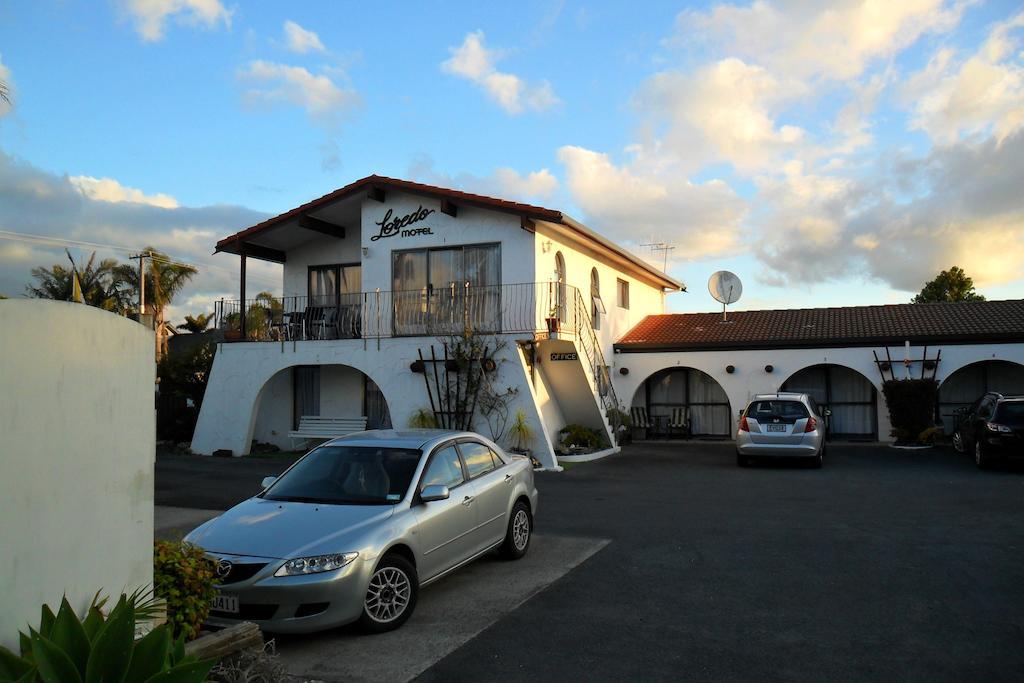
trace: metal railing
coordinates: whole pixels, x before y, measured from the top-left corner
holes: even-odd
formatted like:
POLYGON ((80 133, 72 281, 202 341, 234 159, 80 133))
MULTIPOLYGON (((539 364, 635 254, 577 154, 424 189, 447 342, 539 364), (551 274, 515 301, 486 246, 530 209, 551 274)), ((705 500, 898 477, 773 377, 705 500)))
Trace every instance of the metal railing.
POLYGON ((575 336, 582 327, 590 327, 589 317, 574 301, 580 296, 575 287, 553 283, 522 283, 476 287, 466 284, 399 291, 377 291, 325 296, 265 296, 244 300, 219 300, 215 306, 215 326, 224 332, 227 341, 286 341, 320 339, 370 339, 409 336, 443 336, 467 333, 523 333, 551 330, 549 319, 557 319, 557 330, 567 336, 575 336))
POLYGON ((611 379, 609 367, 606 363, 596 332, 593 327, 590 312, 593 307, 587 304, 578 289, 574 288, 574 319, 583 323, 578 326, 577 346, 583 351, 595 382, 598 395, 612 431, 613 439, 617 439, 620 422, 620 406, 611 379))

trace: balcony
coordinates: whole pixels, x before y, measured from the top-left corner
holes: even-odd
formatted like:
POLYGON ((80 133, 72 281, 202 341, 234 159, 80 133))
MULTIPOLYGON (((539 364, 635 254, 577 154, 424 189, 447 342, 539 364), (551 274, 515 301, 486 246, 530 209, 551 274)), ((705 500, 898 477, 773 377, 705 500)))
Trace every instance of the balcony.
POLYGON ((473 287, 469 284, 401 291, 378 291, 316 297, 303 296, 265 297, 244 300, 221 300, 216 302, 215 326, 224 332, 226 341, 247 342, 325 340, 460 335, 468 332, 487 334, 552 332, 571 338, 590 328, 589 311, 576 287, 548 282, 473 287), (556 319, 558 323, 549 323, 548 318, 556 319))

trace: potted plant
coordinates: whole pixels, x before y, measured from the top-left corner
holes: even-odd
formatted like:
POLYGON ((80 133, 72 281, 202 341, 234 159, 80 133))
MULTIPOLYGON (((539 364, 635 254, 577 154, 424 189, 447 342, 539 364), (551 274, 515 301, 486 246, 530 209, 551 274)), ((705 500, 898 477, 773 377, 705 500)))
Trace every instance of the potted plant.
POLYGON ((896 437, 895 447, 918 448, 929 446, 935 435, 935 409, 938 393, 938 383, 933 379, 903 379, 899 380, 888 380, 883 383, 883 393, 885 397, 893 430, 892 435, 896 437))
POLYGON ((432 411, 425 408, 420 408, 411 413, 408 423, 410 428, 419 429, 435 429, 439 426, 435 415, 432 411))
POLYGON ((557 305, 550 309, 548 317, 546 318, 546 322, 548 333, 550 339, 557 339, 560 328, 560 320, 558 316, 558 309, 557 305))
POLYGON ((508 429, 508 435, 513 444, 511 451, 520 454, 530 456, 530 451, 528 444, 532 441, 534 434, 532 429, 526 421, 525 413, 521 409, 516 412, 514 421, 508 429))

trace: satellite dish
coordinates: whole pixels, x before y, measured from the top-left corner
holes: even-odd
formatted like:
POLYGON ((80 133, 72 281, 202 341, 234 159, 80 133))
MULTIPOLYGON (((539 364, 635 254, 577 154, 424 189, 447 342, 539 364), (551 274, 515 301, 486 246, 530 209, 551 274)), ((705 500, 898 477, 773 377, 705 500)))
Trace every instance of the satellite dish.
POLYGON ((708 286, 709 291, 716 300, 723 304, 723 321, 727 323, 727 317, 726 306, 739 300, 742 293, 742 284, 739 278, 734 273, 727 271, 717 271, 710 276, 708 286))

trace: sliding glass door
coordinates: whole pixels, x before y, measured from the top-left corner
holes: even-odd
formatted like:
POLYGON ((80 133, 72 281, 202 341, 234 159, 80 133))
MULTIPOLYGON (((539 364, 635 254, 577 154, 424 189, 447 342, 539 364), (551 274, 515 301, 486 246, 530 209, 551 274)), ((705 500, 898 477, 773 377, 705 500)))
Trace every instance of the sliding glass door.
POLYGON ((310 334, 319 330, 321 334, 343 338, 360 337, 361 331, 361 264, 333 264, 332 265, 310 266, 308 272, 308 301, 304 315, 310 334))
POLYGON ((495 332, 500 329, 500 245, 474 245, 467 246, 401 251, 393 251, 394 332, 399 335, 458 334, 468 327, 476 331, 495 332))

